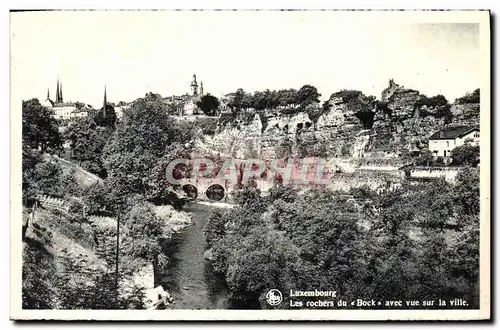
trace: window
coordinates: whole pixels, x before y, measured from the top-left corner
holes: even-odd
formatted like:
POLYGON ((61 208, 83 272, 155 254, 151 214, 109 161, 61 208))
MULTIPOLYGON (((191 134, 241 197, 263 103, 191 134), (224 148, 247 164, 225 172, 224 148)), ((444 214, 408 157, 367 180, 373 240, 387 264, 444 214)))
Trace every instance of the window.
POLYGON ((446 141, 446 146, 449 147, 449 141, 446 141))
POLYGON ((479 138, 479 132, 477 132, 474 134, 474 138, 479 138))

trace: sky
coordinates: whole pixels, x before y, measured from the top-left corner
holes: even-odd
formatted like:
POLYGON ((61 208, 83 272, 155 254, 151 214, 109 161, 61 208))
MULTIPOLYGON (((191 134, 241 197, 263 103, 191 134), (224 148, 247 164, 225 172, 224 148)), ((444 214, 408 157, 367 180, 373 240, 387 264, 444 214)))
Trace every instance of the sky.
POLYGON ((106 84, 108 102, 131 101, 151 91, 165 96, 187 94, 193 73, 203 82, 205 92, 218 96, 242 88, 248 91, 271 89, 298 88, 306 84, 316 85, 324 100, 341 89, 356 89, 378 98, 390 79, 408 88, 416 89, 429 96, 443 94, 451 101, 480 86, 480 25, 463 20, 451 23, 430 23, 425 20, 415 20, 409 16, 393 18, 366 12, 296 11, 53 11, 49 12, 11 12, 11 84, 19 88, 19 95, 24 99, 34 98, 45 99, 48 87, 54 100, 58 75, 62 82, 65 101, 80 101, 97 107, 101 105, 106 84))

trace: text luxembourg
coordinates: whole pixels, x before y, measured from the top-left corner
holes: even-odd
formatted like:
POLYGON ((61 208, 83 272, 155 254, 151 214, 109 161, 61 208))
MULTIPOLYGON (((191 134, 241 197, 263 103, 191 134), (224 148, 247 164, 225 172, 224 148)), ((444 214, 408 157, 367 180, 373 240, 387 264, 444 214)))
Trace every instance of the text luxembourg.
POLYGON ((290 297, 336 297, 336 292, 338 291, 321 291, 316 289, 313 291, 298 291, 290 290, 290 297))

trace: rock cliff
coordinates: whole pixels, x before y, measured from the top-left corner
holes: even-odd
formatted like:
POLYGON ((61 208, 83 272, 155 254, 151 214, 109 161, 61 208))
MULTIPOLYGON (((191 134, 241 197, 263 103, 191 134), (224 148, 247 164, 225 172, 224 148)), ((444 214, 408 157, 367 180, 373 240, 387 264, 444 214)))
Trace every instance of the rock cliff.
POLYGON ((318 104, 311 105, 319 115, 314 116, 314 120, 304 111, 293 114, 284 114, 276 110, 256 112, 251 111, 230 120, 220 120, 216 134, 212 137, 203 136, 198 142, 198 146, 203 149, 239 158, 251 158, 260 157, 268 159, 296 155, 302 156, 347 157, 359 158, 379 155, 376 157, 395 157, 409 151, 417 151, 427 148, 428 138, 435 131, 447 125, 462 124, 477 124, 479 120, 479 104, 455 104, 449 105, 444 97, 440 96, 429 98, 415 90, 405 88, 390 80, 389 85, 382 93, 379 101, 358 91, 344 90, 333 94, 321 110, 318 104))

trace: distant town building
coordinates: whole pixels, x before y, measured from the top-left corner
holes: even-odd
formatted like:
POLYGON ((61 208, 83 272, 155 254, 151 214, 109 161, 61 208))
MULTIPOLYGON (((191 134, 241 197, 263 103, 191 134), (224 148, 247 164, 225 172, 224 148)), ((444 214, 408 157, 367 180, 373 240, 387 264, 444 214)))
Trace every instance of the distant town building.
POLYGON ((473 145, 479 145, 480 140, 479 127, 475 126, 456 126, 452 127, 447 127, 440 130, 431 135, 429 139, 429 150, 433 153, 435 157, 450 157, 453 149, 459 146, 463 145, 467 142, 473 145))
POLYGON ((62 84, 58 78, 57 82, 56 93, 55 101, 50 98, 50 92, 48 88, 47 93, 47 97, 43 104, 46 107, 53 111, 53 115, 55 119, 62 120, 68 120, 73 118, 86 117, 94 112, 93 108, 89 105, 77 102, 64 102, 62 88, 62 84))
POLYGON ((186 116, 203 114, 201 110, 198 106, 197 103, 201 98, 204 94, 203 81, 198 85, 197 79, 194 73, 190 86, 190 94, 180 95, 182 96, 175 96, 175 95, 164 98, 165 102, 172 108, 175 115, 186 116))
POLYGON ((118 120, 121 120, 123 116, 123 112, 126 110, 131 108, 131 105, 129 104, 125 104, 123 105, 119 105, 114 108, 116 116, 118 120))

